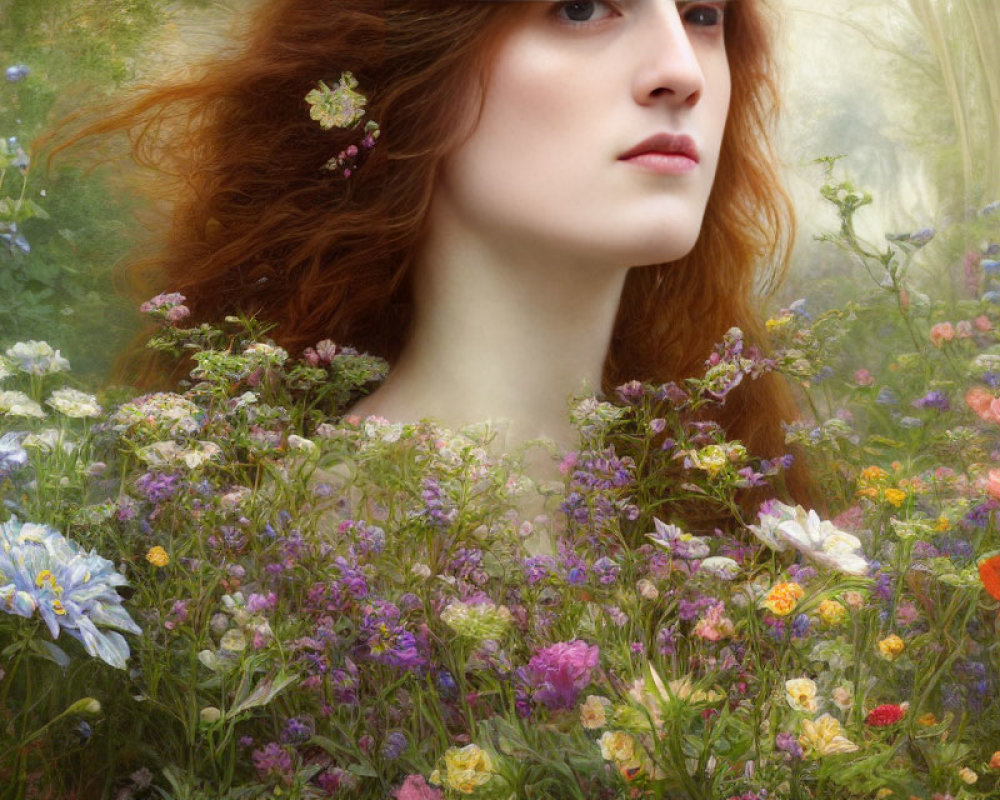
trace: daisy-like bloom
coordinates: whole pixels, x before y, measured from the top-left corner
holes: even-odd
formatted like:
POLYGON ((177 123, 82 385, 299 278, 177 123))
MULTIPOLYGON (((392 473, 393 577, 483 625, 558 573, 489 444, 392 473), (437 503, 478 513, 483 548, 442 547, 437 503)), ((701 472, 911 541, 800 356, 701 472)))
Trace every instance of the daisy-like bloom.
POLYGON ((837 719, 828 714, 824 714, 816 720, 802 719, 802 733, 799 738, 799 743, 808 754, 814 757, 819 757, 856 751, 860 748, 844 736, 840 723, 837 719))
POLYGON ((89 654, 123 670, 129 655, 129 646, 118 630, 139 634, 141 630, 123 608, 115 587, 126 584, 126 579, 114 570, 113 563, 92 551, 88 553, 53 529, 44 525, 21 522, 13 518, 0 526, 0 609, 30 619, 37 611, 55 639, 62 630, 79 640, 89 654))
POLYGON ((762 600, 760 604, 778 616, 786 616, 792 612, 800 599, 805 595, 804 589, 797 582, 781 582, 774 585, 762 600))
POLYGON ((0 391, 0 414, 11 416, 43 418, 46 416, 40 405, 22 392, 14 390, 0 391))
POLYGON ((889 661, 895 660, 905 649, 905 643, 897 634, 892 634, 878 642, 878 648, 882 657, 889 661))
POLYGON ((441 618, 456 634, 475 640, 500 639, 511 623, 512 617, 510 610, 505 606, 491 603, 475 604, 468 604, 454 599, 441 613, 441 618))
POLYGON ((101 416, 102 410, 95 396, 70 388, 62 388, 54 391, 45 402, 63 415, 73 418, 95 418, 101 416))
POLYGON ((604 697, 596 695, 589 695, 580 710, 581 718, 581 724, 585 729, 592 730, 603 727, 607 724, 607 714, 612 705, 611 701, 604 697))
POLYGON ((358 82, 351 72, 347 71, 342 73, 337 83, 332 88, 322 81, 318 81, 318 88, 311 90, 304 98, 310 106, 310 117, 319 122, 324 129, 341 128, 350 128, 364 115, 367 98, 354 90, 358 86, 358 82))
POLYGON ((18 342, 6 350, 6 354, 20 370, 31 375, 42 376, 70 370, 70 365, 68 360, 62 357, 59 350, 53 350, 49 344, 43 341, 31 340, 27 342, 18 342))
POLYGON ((768 501, 760 511, 760 525, 747 526, 758 538, 774 550, 783 551, 790 546, 799 551, 807 559, 819 565, 849 574, 858 575, 866 574, 869 565, 861 553, 861 541, 853 535, 839 529, 830 522, 819 517, 814 510, 807 511, 800 506, 791 506, 775 501, 768 501))
POLYGON ((786 693, 785 698, 792 710, 814 713, 818 710, 817 696, 817 687, 815 682, 807 678, 790 679, 785 682, 786 693))
MULTIPOLYGON (((444 785, 453 790, 465 794, 471 794, 490 781, 494 773, 492 761, 488 752, 476 744, 470 744, 460 748, 452 747, 447 750, 444 756, 445 766, 444 785)), ((440 775, 432 775, 432 783, 434 778, 440 775)))

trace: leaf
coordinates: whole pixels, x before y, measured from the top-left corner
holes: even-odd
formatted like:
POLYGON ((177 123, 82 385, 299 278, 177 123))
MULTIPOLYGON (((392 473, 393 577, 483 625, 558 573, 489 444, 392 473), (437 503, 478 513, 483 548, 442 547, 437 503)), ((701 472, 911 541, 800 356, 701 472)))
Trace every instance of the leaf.
POLYGON ((254 690, 241 701, 227 710, 225 717, 228 720, 252 708, 263 706, 268 704, 284 689, 298 680, 298 675, 289 675, 279 672, 277 676, 262 678, 258 683, 254 690))
POLYGON ((32 650, 42 657, 54 663, 63 668, 67 667, 71 662, 71 657, 63 650, 55 644, 51 642, 43 640, 33 640, 31 644, 32 650))

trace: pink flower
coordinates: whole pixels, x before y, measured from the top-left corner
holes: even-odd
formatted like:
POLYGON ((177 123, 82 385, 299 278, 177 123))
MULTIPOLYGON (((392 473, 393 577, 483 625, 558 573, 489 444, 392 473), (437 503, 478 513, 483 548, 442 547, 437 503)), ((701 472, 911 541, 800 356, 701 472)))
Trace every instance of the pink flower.
POLYGON ((734 627, 732 620, 725 616, 725 608, 723 603, 715 603, 698 622, 693 632, 694 635, 706 640, 715 642, 733 635, 734 627))
POLYGON ((180 321, 190 316, 190 309, 184 305, 175 305, 166 312, 166 317, 170 322, 175 323, 180 321))
POLYGON ((970 389, 965 396, 965 400, 968 406, 981 418, 985 420, 1000 423, 1000 401, 991 392, 984 388, 976 386, 970 389))
POLYGON ((1000 470, 993 469, 995 470, 989 470, 987 475, 986 490, 989 495, 997 499, 1000 499, 1000 470))
POLYGON ((591 682, 599 661, 599 649, 597 645, 592 646, 581 640, 573 640, 569 642, 560 642, 538 651, 520 672, 521 676, 534 691, 534 699, 551 709, 565 709, 574 707, 580 694, 591 682))
POLYGON ((858 369, 854 375, 855 382, 861 386, 868 386, 874 384, 875 379, 867 369, 858 369))
POLYGON ((951 322, 936 323, 931 329, 930 336, 931 342, 937 347, 941 346, 943 342, 950 341, 955 338, 956 332, 954 327, 951 322))
POLYGON ((990 319, 985 315, 980 315, 973 320, 972 322, 977 331, 984 332, 988 332, 993 328, 990 319))
POLYGON ((402 785, 393 792, 392 797, 396 800, 444 800, 444 795, 440 789, 428 785, 422 775, 412 774, 407 776, 402 785))

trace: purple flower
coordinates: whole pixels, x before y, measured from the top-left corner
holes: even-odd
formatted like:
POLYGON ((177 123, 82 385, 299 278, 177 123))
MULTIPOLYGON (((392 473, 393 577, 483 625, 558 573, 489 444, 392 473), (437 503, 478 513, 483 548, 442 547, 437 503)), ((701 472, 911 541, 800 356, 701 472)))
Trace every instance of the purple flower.
POLYGON ((292 755, 288 749, 276 743, 272 742, 264 747, 253 751, 252 760, 260 780, 271 782, 276 781, 289 784, 294 773, 294 768, 292 755))
POLYGON ((555 569, 555 559, 551 556, 542 555, 525 558, 522 563, 525 574, 525 579, 528 585, 533 585, 538 583, 553 573, 555 569))
POLYGON ((793 759, 799 759, 803 757, 803 750, 796 737, 793 733, 785 732, 780 732, 776 738, 776 745, 777 749, 788 754, 793 759))
POLYGON ((594 671, 598 665, 600 652, 598 646, 588 644, 580 639, 554 644, 537 652, 526 667, 518 672, 533 691, 535 701, 541 703, 551 710, 573 708, 580 694, 592 681, 594 671))
POLYGON ((662 656, 676 655, 677 631, 677 626, 672 626, 663 628, 658 631, 656 638, 657 649, 662 656))
POLYGON ((922 397, 912 402, 913 407, 922 409, 931 408, 941 411, 946 411, 950 410, 950 402, 947 396, 938 390, 932 390, 922 397))
POLYGON ((282 741, 286 743, 294 743, 303 742, 313 735, 315 731, 315 727, 311 719, 303 717, 292 717, 286 720, 281 736, 282 741))
POLYGON ((600 584, 607 585, 614 583, 617 579, 620 572, 620 567, 617 562, 607 557, 603 557, 593 564, 593 571, 600 584))
POLYGON ((408 745, 408 740, 404 733, 400 731, 392 731, 388 733, 381 746, 380 751, 382 757, 387 760, 394 760, 399 758, 405 750, 408 745))
POLYGON ((135 485, 137 490, 151 503, 156 505, 169 499, 174 495, 177 489, 178 477, 177 475, 154 472, 147 472, 137 479, 135 485))

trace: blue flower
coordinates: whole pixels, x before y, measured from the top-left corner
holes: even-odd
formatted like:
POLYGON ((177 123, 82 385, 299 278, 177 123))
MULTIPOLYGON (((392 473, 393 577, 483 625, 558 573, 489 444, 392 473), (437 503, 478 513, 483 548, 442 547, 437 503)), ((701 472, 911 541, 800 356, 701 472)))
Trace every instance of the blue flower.
POLYGON ((126 579, 115 571, 112 562, 92 552, 88 553, 54 529, 42 524, 22 523, 14 518, 0 526, 0 609, 30 619, 37 610, 55 639, 62 630, 79 640, 90 655, 124 670, 130 649, 123 636, 111 628, 138 634, 142 631, 123 608, 115 587, 126 584, 126 579))
POLYGON ((980 267, 988 274, 995 274, 1000 273, 1000 260, 992 259, 982 259, 980 262, 980 267))
POLYGON ((16 470, 24 466, 28 460, 28 455, 25 449, 20 446, 23 439, 28 435, 27 431, 7 433, 0 437, 0 481, 16 470))
POLYGON ((18 64, 6 68, 5 73, 5 77, 7 81, 12 83, 21 81, 30 74, 31 70, 27 65, 18 64))

